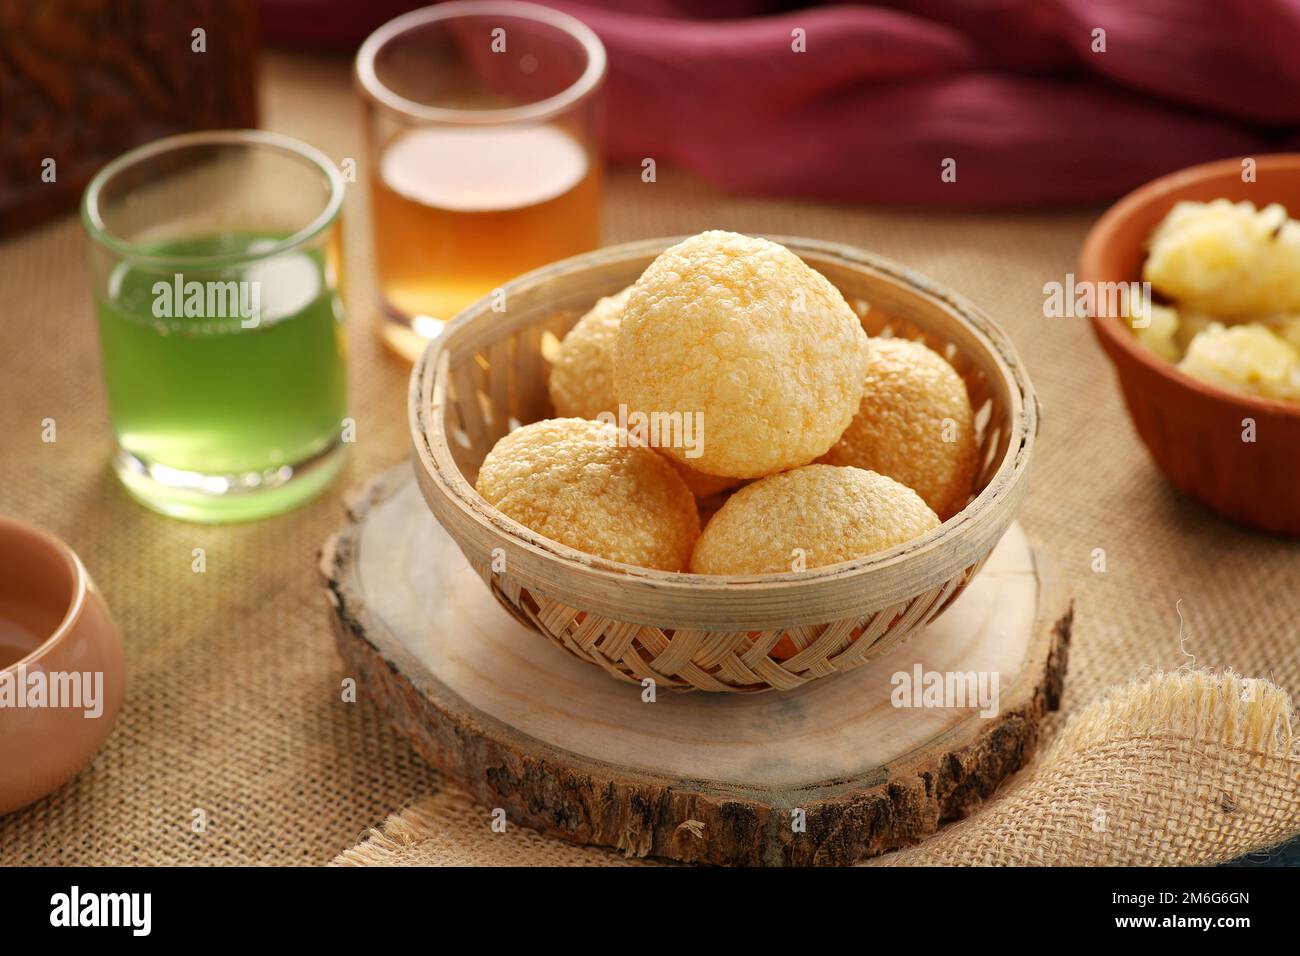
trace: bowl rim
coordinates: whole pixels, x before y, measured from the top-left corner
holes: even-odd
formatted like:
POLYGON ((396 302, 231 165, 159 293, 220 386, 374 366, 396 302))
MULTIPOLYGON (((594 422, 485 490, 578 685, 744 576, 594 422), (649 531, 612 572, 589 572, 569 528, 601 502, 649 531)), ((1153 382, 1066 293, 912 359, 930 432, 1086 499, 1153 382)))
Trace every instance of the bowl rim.
POLYGON ((44 529, 17 519, 0 515, 0 545, 11 548, 25 547, 29 553, 39 551, 56 559, 63 564, 69 574, 67 606, 57 626, 47 635, 25 656, 0 669, 0 673, 18 671, 39 663, 67 638, 80 618, 87 601, 89 578, 83 563, 74 550, 60 539, 44 529))
MULTIPOLYGON (((828 582, 860 579, 869 573, 893 570, 902 579, 904 570, 928 569, 927 560, 967 568, 986 555, 954 546, 968 530, 1010 524, 1023 493, 1040 418, 1039 401, 1011 339, 992 319, 964 298, 905 266, 849 245, 794 236, 764 234, 797 253, 821 254, 870 271, 943 308, 960 320, 990 356, 1006 382, 1010 400, 1005 414, 1009 429, 1005 454, 984 488, 962 511, 922 536, 860 559, 793 572, 756 575, 712 575, 663 571, 622 563, 582 552, 531 531, 487 503, 458 470, 445 437, 438 449, 430 439, 431 430, 440 433, 450 357, 447 346, 492 312, 490 295, 464 309, 427 348, 412 370, 408 394, 408 415, 417 477, 436 517, 442 520, 425 484, 426 478, 465 519, 486 522, 500 538, 529 556, 557 563, 571 573, 597 578, 619 588, 646 588, 644 597, 668 600, 675 595, 735 600, 737 595, 759 595, 774 591, 793 598, 828 582)), ((522 301, 526 292, 563 273, 655 255, 687 236, 672 236, 639 240, 605 247, 536 269, 503 285, 507 301, 522 301)), ((791 624, 826 620, 817 614, 802 621, 797 614, 785 614, 791 624)), ((928 574, 930 587, 944 583, 950 575, 928 574)), ((625 619, 636 619, 630 606, 625 619)))
MULTIPOLYGON (((1284 171, 1300 173, 1300 152, 1263 154, 1256 157, 1239 156, 1194 165, 1158 177, 1131 191, 1105 210, 1086 234, 1079 253, 1077 270, 1080 281, 1132 281, 1132 277, 1111 276, 1101 266, 1106 249, 1118 228, 1138 211, 1167 198, 1192 184, 1220 177, 1230 172, 1239 175, 1243 158, 1254 158, 1257 171, 1284 171)), ((1175 363, 1162 359, 1140 344, 1123 324, 1112 316, 1100 317, 1090 312, 1088 320, 1113 365, 1119 366, 1118 350, 1128 362, 1142 366, 1145 370, 1203 398, 1220 404, 1300 420, 1300 402, 1289 402, 1236 391, 1197 379, 1181 371, 1175 363)))

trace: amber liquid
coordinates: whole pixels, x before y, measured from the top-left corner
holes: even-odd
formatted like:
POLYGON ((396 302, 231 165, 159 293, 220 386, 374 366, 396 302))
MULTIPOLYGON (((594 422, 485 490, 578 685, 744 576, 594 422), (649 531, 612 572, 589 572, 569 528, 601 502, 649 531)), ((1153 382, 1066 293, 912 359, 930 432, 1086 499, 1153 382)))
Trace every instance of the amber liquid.
POLYGON ((384 327, 385 340, 411 359, 417 358, 425 343, 462 309, 517 276, 545 264, 595 248, 598 239, 601 180, 599 164, 591 162, 582 144, 552 125, 479 129, 424 128, 402 134, 383 148, 372 183, 376 268, 387 315, 384 327))

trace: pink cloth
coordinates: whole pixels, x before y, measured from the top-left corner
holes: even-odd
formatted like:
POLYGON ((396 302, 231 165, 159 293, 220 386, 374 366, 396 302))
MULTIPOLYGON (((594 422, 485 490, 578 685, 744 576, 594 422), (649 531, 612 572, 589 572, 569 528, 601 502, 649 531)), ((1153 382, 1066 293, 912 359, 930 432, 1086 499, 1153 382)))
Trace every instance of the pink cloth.
MULTIPOLYGON (((886 3, 789 8, 761 0, 586 0, 548 4, 576 15, 596 31, 609 49, 610 156, 617 161, 676 163, 735 191, 889 203, 998 206, 1087 201, 1111 197, 1165 172, 1208 159, 1300 148, 1300 0, 896 0, 886 3), (792 52, 792 30, 805 31, 806 53, 792 52), (940 178, 945 159, 955 160, 956 182, 940 178), (1093 52, 1094 29, 1105 29, 1105 52, 1093 52)), ((262 0, 270 40, 353 48, 375 25, 416 3, 382 0, 359 9, 343 0, 262 0)))

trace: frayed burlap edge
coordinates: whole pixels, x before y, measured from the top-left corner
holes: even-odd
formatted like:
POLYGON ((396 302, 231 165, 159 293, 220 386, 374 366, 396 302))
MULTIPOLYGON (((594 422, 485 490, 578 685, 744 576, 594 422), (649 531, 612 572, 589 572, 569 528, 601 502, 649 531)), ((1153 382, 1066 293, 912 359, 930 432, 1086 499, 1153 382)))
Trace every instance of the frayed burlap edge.
POLYGON ((919 845, 872 862, 877 865, 1208 865, 1269 848, 1300 832, 1300 765, 1292 704, 1286 692, 1269 681, 1197 670, 1158 674, 1114 690, 1071 717, 1048 751, 981 811, 919 845))
POLYGON ((1202 670, 1182 670, 1171 673, 1157 673, 1147 680, 1111 690, 1109 694, 1085 708, 1068 722, 1051 746, 1051 755, 1082 750, 1094 744, 1137 736, 1169 735, 1218 744, 1228 748, 1282 756, 1296 756, 1296 740, 1293 730, 1293 708, 1287 692, 1267 680, 1240 677, 1230 672, 1220 675, 1202 670))

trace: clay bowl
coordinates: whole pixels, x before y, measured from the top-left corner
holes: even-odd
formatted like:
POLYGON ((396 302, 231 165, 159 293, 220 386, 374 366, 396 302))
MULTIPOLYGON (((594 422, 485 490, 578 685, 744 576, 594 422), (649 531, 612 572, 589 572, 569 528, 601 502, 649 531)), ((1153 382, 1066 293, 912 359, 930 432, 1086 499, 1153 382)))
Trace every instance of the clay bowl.
POLYGON ((0 815, 18 809, 57 789, 88 764, 110 733, 123 701, 125 677, 123 648, 104 601, 76 554, 60 541, 38 529, 7 518, 0 518, 0 815))
MULTIPOLYGON (((1092 316, 1090 322, 1100 345, 1113 363, 1132 422, 1159 468, 1176 488, 1232 520, 1271 532, 1300 536, 1300 405, 1244 395, 1193 379, 1141 346, 1120 318, 1092 316), (1255 442, 1243 441, 1243 432, 1254 422, 1255 442)), ((1079 259, 1078 280, 1094 283, 1139 281, 1147 238, 1177 201, 1206 201, 1221 197, 1236 201, 1251 200, 1258 208, 1277 201, 1293 215, 1300 213, 1300 153, 1258 156, 1255 182, 1242 182, 1242 160, 1232 159, 1195 166, 1158 179, 1125 196, 1099 219, 1086 237, 1079 259)))

